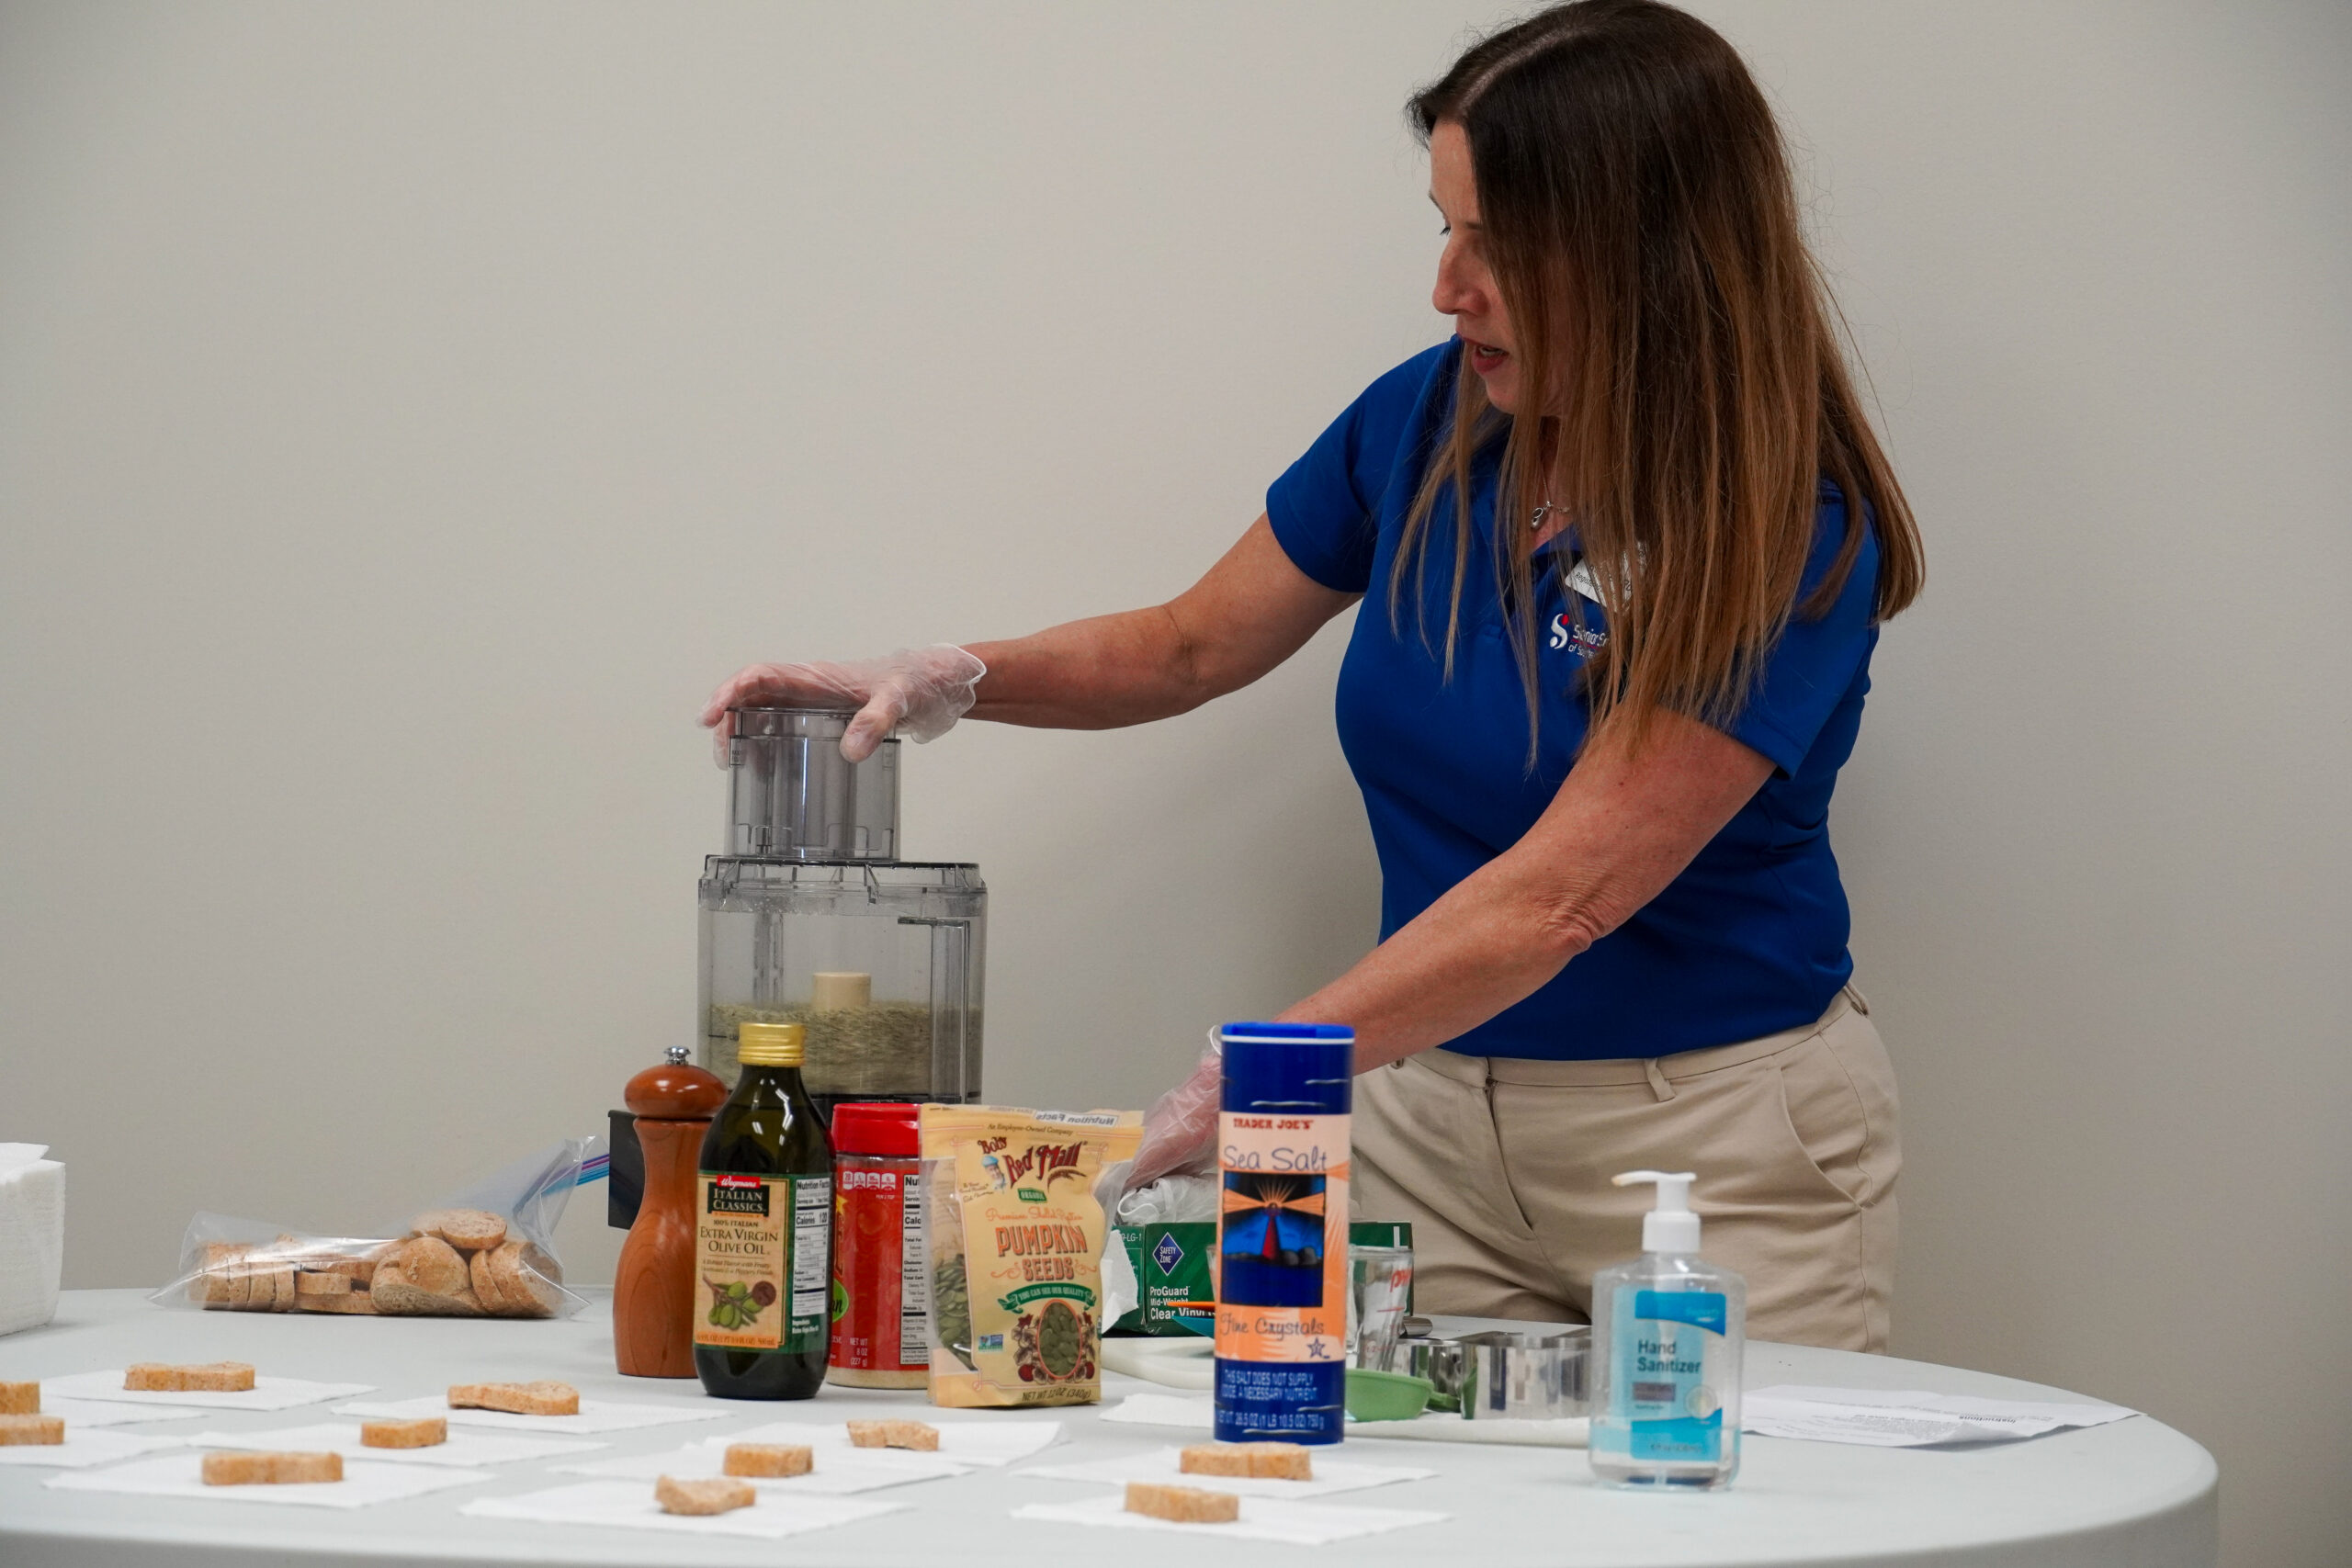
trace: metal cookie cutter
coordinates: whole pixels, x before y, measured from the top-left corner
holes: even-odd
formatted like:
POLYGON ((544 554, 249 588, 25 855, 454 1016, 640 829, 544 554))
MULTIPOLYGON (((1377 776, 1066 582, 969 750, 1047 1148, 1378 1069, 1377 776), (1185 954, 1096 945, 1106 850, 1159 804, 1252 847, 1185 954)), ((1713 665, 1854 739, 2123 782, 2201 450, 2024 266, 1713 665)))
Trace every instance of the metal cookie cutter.
POLYGON ((1458 1411, 1465 1418, 1556 1419, 1589 1416, 1589 1327, 1577 1326, 1542 1333, 1487 1331, 1453 1338, 1408 1343, 1411 1373, 1431 1382, 1431 1409, 1458 1411))

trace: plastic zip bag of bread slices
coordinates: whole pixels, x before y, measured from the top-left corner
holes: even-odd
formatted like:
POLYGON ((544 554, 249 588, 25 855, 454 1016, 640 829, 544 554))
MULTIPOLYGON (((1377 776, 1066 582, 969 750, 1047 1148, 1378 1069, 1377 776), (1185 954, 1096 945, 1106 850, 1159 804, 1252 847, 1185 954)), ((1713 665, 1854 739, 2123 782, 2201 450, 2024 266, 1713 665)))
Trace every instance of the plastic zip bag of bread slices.
POLYGON ((185 1231, 178 1277, 149 1298, 160 1304, 236 1311, 318 1313, 348 1315, 569 1317, 586 1303, 565 1286, 551 1238, 574 1187, 605 1173, 602 1139, 592 1137, 558 1142, 371 1235, 334 1235, 302 1232, 268 1223, 198 1212, 185 1231))

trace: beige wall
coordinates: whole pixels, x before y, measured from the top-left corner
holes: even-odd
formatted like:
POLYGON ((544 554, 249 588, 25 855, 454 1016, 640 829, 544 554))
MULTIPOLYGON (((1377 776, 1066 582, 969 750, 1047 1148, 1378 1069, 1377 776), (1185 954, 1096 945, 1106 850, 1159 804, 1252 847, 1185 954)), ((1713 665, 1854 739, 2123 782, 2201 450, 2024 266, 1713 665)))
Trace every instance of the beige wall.
MULTIPOLYGON (((695 878, 723 801, 689 716, 738 662, 1001 635, 1170 592, 1254 515, 1263 486, 1371 376, 1442 333, 1424 301, 1436 238, 1397 104, 1494 6, 346 6, 0 5, 0 1137, 50 1140, 72 1168, 71 1283, 153 1280, 197 1206, 325 1226, 383 1218, 547 1137, 598 1126, 627 1075, 691 1031, 695 878)), ((1749 50, 1806 152, 1817 219, 1931 545, 1930 597, 1891 631, 1835 829, 1858 906, 1857 953, 1905 1078, 1909 1152, 1900 1349, 2040 1378, 2146 1407, 2218 1451, 2233 1564, 2322 1564, 2352 1553, 2341 1416, 2352 1367, 2346 701, 2352 350, 2344 7, 1724 3, 1706 7, 1749 50)), ((978 859, 993 888, 989 1084, 1010 1101, 1137 1103, 1186 1063, 1204 1024, 1284 1004, 1363 948, 1377 883, 1328 714, 1342 626, 1254 691, 1156 729, 1082 737, 966 729, 910 758, 907 829, 916 852, 978 859)), ((562 1238, 586 1273, 608 1269, 616 1241, 583 1213, 562 1238)))

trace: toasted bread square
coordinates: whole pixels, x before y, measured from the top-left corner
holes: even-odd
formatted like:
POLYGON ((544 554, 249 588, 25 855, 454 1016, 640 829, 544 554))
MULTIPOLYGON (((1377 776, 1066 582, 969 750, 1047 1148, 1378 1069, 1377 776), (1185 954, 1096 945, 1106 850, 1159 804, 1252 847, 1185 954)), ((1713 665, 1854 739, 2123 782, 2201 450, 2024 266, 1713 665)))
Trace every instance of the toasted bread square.
POLYGON ((1181 1486, 1146 1483, 1127 1483, 1125 1495, 1125 1510, 1151 1517, 1177 1522, 1194 1523, 1233 1522, 1238 1519, 1240 1498, 1236 1495, 1181 1486))
POLYGON ((447 1395, 451 1408, 477 1408, 535 1416, 563 1416, 579 1414, 579 1395, 575 1387, 560 1382, 544 1381, 525 1384, 492 1383, 451 1385, 447 1395))
POLYGON ((725 1475, 736 1477, 780 1478, 809 1474, 813 1467, 813 1449, 807 1446, 735 1442, 725 1450, 723 1467, 725 1475))
POLYGON ((55 1446, 63 1444, 65 1424, 62 1416, 28 1414, 0 1415, 0 1446, 55 1446))
POLYGON ((683 1480, 664 1475, 656 1482, 655 1498, 664 1511, 673 1514, 704 1516, 720 1514, 754 1504, 758 1496, 755 1489, 746 1481, 727 1477, 683 1480))
POLYGON ((410 1419, 382 1419, 363 1421, 361 1425, 362 1446, 384 1449, 415 1449, 444 1444, 447 1438, 447 1422, 444 1416, 410 1419))
POLYGON ((939 1434, 936 1428, 925 1423, 912 1420, 851 1420, 845 1423, 852 1444, 860 1448, 891 1448, 920 1451, 938 1451, 939 1434))
POLYGON ((124 1386, 125 1391, 157 1392, 242 1392, 254 1389, 254 1370, 249 1363, 218 1362, 207 1364, 183 1365, 152 1363, 136 1364, 126 1370, 124 1386))
POLYGON ((31 1415, 40 1413, 40 1384, 36 1382, 0 1382, 0 1415, 31 1415))
POLYGON ((1187 1446, 1180 1451, 1180 1472, 1188 1474, 1247 1477, 1250 1474, 1250 1457, 1243 1445, 1211 1443, 1187 1446))
POLYGON ((200 1478, 205 1485, 325 1483, 344 1480, 342 1455, 335 1452, 211 1451, 203 1456, 200 1478))
POLYGON ((1313 1480, 1311 1450, 1302 1445, 1279 1441, 1260 1441, 1236 1445, 1245 1452, 1250 1468, 1247 1472, 1250 1477, 1306 1481, 1313 1480))
POLYGON ((305 1269, 297 1272, 295 1280, 296 1295, 307 1304, 307 1298, 325 1296, 344 1296, 351 1293, 355 1283, 354 1277, 348 1273, 319 1271, 305 1269))

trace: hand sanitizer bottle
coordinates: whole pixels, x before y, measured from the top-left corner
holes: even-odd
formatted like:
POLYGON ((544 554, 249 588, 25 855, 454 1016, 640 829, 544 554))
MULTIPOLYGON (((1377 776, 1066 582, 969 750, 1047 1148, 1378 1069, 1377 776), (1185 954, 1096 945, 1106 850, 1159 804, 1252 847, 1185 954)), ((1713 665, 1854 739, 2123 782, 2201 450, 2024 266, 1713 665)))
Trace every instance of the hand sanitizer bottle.
POLYGON ((1700 1218, 1688 1208, 1691 1175, 1643 1170, 1618 1175, 1615 1184, 1656 1183, 1657 1207, 1644 1218, 1643 1258, 1600 1271, 1593 1283, 1595 1387, 1589 1441, 1590 1468, 1604 1484, 1710 1489, 1729 1485, 1738 1468, 1745 1285, 1739 1276, 1699 1258, 1700 1218))

